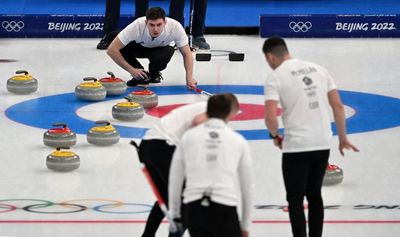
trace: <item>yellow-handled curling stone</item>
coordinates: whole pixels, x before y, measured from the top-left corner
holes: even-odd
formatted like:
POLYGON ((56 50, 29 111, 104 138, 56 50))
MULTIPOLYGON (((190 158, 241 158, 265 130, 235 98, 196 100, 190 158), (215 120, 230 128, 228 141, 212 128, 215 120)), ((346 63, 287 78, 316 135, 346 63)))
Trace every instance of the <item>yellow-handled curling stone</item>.
POLYGON ((44 133, 43 137, 43 141, 45 145, 53 147, 70 147, 76 144, 77 140, 76 135, 73 131, 70 130, 65 123, 55 123, 52 125, 54 128, 48 130, 44 133))
POLYGON ((116 78, 114 74, 115 73, 109 72, 106 73, 111 76, 109 77, 102 78, 99 80, 102 85, 106 88, 107 96, 120 95, 124 94, 126 92, 127 88, 126 82, 119 78, 116 78))
POLYGON ((55 151, 48 155, 46 161, 46 166, 51 170, 61 172, 66 172, 74 170, 80 167, 80 158, 78 155, 71 151, 61 150, 62 149, 70 149, 67 147, 57 147, 55 151))
POLYGON ((144 110, 143 106, 138 103, 132 101, 132 99, 128 97, 124 98, 128 100, 126 102, 122 102, 118 103, 112 107, 112 114, 113 118, 124 121, 135 121, 141 119, 144 115, 144 110))
POLYGON ((28 94, 37 91, 38 87, 38 83, 37 79, 33 78, 26 70, 20 70, 16 71, 16 75, 7 80, 7 90, 10 92, 17 94, 28 94))
POLYGON ((106 89, 96 78, 92 77, 85 77, 87 78, 83 78, 84 82, 79 84, 75 89, 75 93, 76 97, 82 100, 93 101, 98 101, 102 100, 106 97, 106 93, 107 93, 106 89))
POLYGON ((91 144, 93 144, 99 146, 107 146, 112 145, 118 143, 120 139, 120 135, 118 131, 107 121, 101 121, 103 120, 99 121, 94 122, 101 126, 96 126, 90 129, 87 133, 87 141, 91 144))

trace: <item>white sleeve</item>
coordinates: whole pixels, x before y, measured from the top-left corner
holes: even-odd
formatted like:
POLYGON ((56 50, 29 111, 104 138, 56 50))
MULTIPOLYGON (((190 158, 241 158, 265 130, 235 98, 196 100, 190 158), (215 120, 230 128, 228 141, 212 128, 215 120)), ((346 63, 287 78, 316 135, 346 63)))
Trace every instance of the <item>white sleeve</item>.
POLYGON ((172 160, 169 176, 169 183, 168 190, 169 204, 170 214, 172 218, 181 218, 180 206, 181 208, 181 202, 182 190, 185 177, 185 169, 184 165, 183 152, 181 142, 177 147, 174 153, 172 160))
POLYGON ((119 33, 118 36, 117 36, 122 43, 122 44, 126 46, 128 44, 133 41, 135 41, 138 43, 140 37, 139 37, 141 33, 140 26, 139 28, 140 21, 136 20, 130 24, 119 33))
POLYGON ((175 42, 177 47, 180 48, 188 44, 188 38, 184 29, 180 24, 181 23, 177 22, 178 24, 175 26, 174 39, 175 42))
POLYGON ((321 65, 321 70, 325 75, 327 79, 327 90, 328 92, 333 90, 338 88, 337 87, 336 84, 335 84, 333 79, 329 72, 323 67, 321 65))
POLYGON ((331 75, 327 72, 328 84, 328 92, 333 90, 336 89, 337 89, 337 88, 336 84, 335 84, 333 79, 331 75))
POLYGON ((252 216, 253 207, 254 185, 255 187, 252 166, 252 161, 248 144, 245 142, 244 146, 244 150, 239 166, 239 179, 242 197, 242 207, 241 230, 249 230, 251 222, 252 216))
POLYGON ((279 83, 276 77, 271 74, 266 80, 265 82, 264 89, 265 100, 272 100, 279 101, 279 83))

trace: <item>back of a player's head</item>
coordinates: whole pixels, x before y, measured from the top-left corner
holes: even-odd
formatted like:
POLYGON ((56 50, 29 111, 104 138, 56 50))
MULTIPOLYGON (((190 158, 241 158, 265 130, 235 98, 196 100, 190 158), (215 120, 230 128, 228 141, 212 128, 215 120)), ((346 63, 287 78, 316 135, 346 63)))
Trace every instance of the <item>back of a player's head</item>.
POLYGON ((165 12, 162 8, 158 7, 151 7, 153 8, 149 8, 146 12, 146 20, 154 20, 161 19, 165 20, 166 16, 165 12))
POLYGON ((281 57, 289 53, 287 46, 285 42, 282 38, 278 37, 271 37, 266 40, 265 41, 262 49, 264 53, 265 54, 269 53, 274 55, 277 56, 281 56, 281 57))
POLYGON ((235 111, 239 109, 239 103, 237 99, 233 94, 229 93, 224 93, 226 94, 219 94, 211 96, 208 101, 206 115, 210 118, 217 118, 221 119, 226 120, 233 110, 234 111, 235 111))

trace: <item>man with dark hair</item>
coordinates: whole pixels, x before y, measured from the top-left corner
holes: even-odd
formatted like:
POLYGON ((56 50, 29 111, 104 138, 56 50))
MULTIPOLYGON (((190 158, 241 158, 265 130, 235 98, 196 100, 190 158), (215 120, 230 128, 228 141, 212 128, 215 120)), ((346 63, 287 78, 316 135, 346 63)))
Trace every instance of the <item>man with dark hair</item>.
POLYGON ((322 184, 328 161, 330 150, 330 141, 332 136, 330 115, 330 111, 332 107, 339 138, 339 151, 344 156, 343 149, 359 150, 348 140, 346 133, 346 126, 344 109, 336 86, 332 78, 326 69, 316 64, 292 58, 283 39, 277 37, 273 37, 266 40, 263 46, 263 50, 267 62, 274 72, 269 75, 265 83, 265 122, 269 132, 269 136, 273 139, 274 145, 282 149, 282 169, 289 209, 289 215, 294 237, 306 237, 306 223, 303 205, 304 195, 308 201, 308 224, 310 237, 318 237, 322 236, 324 213, 321 191, 322 184), (283 110, 282 119, 285 130, 283 138, 278 132, 277 107, 279 101, 283 110))
POLYGON ((196 82, 193 77, 193 57, 188 44, 188 40, 185 32, 182 26, 176 20, 166 17, 164 10, 158 7, 152 7, 146 13, 146 17, 139 18, 130 24, 123 30, 118 35, 112 42, 107 50, 107 54, 121 67, 132 75, 132 79, 127 82, 127 86, 136 86, 140 84, 159 83, 162 78, 160 71, 164 70, 172 57, 174 53, 174 45, 176 45, 183 57, 184 65, 186 72, 186 84, 191 87, 195 86, 196 82), (144 68, 136 58, 146 58, 150 60, 148 71, 144 70, 144 68))
POLYGON ((289 53, 288 50, 287 46, 284 40, 280 38, 276 37, 271 37, 273 38, 270 38, 266 41, 265 42, 263 46, 263 50, 264 54, 270 53, 274 55, 278 55, 278 56, 282 57, 288 54, 289 53))
POLYGON ((207 109, 206 113, 209 118, 217 118, 225 120, 231 112, 232 111, 238 112, 239 108, 239 104, 236 97, 232 94, 223 94, 219 96, 214 96, 210 97, 207 105, 207 109))
POLYGON ((239 110, 238 100, 231 94, 219 94, 209 98, 206 113, 209 119, 205 122, 189 130, 184 134, 175 151, 172 161, 169 179, 169 206, 172 218, 178 223, 183 216, 183 222, 188 229, 191 237, 248 237, 251 220, 252 203, 254 188, 252 173, 252 162, 248 145, 245 139, 226 124, 239 110), (235 182, 239 178, 242 204, 242 218, 240 223, 236 208, 239 203, 235 182), (181 198, 184 181, 182 217, 181 214, 181 198))

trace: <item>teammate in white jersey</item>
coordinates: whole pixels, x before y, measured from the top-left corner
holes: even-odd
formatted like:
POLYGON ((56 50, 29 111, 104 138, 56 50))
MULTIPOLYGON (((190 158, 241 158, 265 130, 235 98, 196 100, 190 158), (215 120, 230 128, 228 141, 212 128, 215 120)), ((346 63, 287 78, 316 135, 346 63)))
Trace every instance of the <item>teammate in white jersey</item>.
POLYGON ((303 205, 304 195, 308 201, 308 223, 310 237, 318 237, 322 235, 324 212, 321 191, 323 179, 328 162, 332 132, 331 130, 330 111, 332 107, 339 138, 339 151, 344 156, 343 149, 359 150, 349 142, 346 133, 346 126, 344 109, 336 85, 326 69, 316 64, 292 58, 283 39, 277 37, 273 37, 266 40, 263 46, 263 51, 269 65, 274 71, 268 77, 265 83, 265 122, 275 145, 282 149, 282 167, 293 237, 306 237, 306 224, 303 205), (284 136, 279 135, 278 130, 277 109, 278 101, 281 105, 283 110, 282 118, 284 129, 284 136))
MULTIPOLYGON (((173 110, 163 117, 147 131, 142 140, 139 147, 139 158, 146 166, 158 190, 166 203, 168 203, 168 179, 171 161, 175 148, 185 131, 198 124, 207 120, 206 111, 207 102, 205 101, 182 106, 173 110)), ((141 237, 154 237, 164 215, 156 201, 148 217, 143 235, 141 237)))
POLYGON ((231 94, 220 94, 212 96, 208 101, 207 112, 208 120, 186 132, 179 143, 173 157, 169 179, 169 205, 172 219, 178 220, 183 218, 183 222, 188 229, 191 237, 248 237, 251 220, 252 203, 254 188, 252 173, 252 161, 248 145, 245 139, 226 124, 238 111, 239 105, 236 97, 231 94), (242 198, 242 218, 239 223, 236 207, 239 203, 239 198, 242 198), (238 178, 242 197, 238 197, 235 182, 238 178), (184 180, 183 202, 182 215, 181 217, 181 198, 184 180))
POLYGON ((146 16, 137 19, 120 32, 116 38, 112 42, 108 48, 107 53, 117 64, 131 74, 133 78, 127 82, 127 86, 137 86, 138 84, 159 83, 162 78, 160 71, 164 70, 172 57, 174 53, 174 44, 183 56, 184 65, 186 72, 186 84, 189 86, 195 86, 196 82, 193 77, 193 57, 188 44, 188 39, 184 29, 180 23, 173 19, 166 17, 164 10, 158 7, 152 7, 146 12, 146 16), (136 58, 146 58, 150 60, 148 71, 144 70, 144 68, 136 58))

